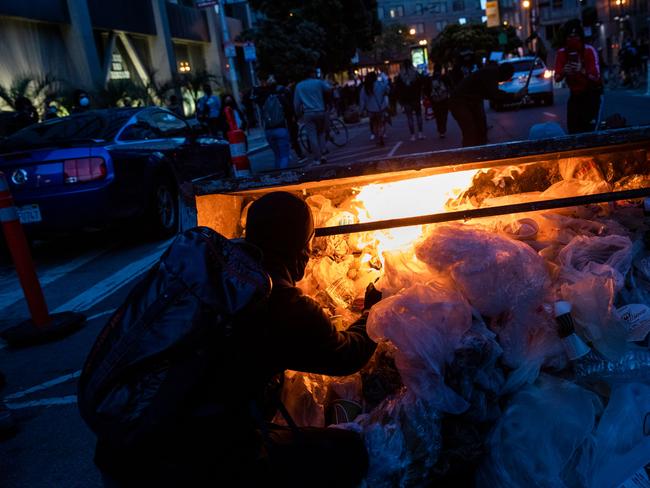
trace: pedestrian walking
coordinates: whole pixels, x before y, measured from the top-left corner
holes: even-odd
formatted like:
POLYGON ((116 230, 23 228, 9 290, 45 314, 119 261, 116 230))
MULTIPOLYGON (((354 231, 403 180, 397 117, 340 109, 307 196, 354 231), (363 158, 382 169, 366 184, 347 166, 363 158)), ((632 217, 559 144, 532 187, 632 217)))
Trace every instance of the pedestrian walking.
POLYGON ((196 117, 199 122, 207 128, 209 133, 214 137, 218 137, 220 130, 219 121, 219 117, 221 113, 221 102, 218 96, 214 95, 211 85, 207 83, 203 85, 204 95, 197 100, 196 111, 196 117))
POLYGON ((410 59, 406 59, 403 63, 396 81, 397 96, 400 104, 405 112, 412 141, 416 141, 414 117, 416 118, 418 131, 417 138, 424 139, 421 103, 423 81, 422 77, 414 68, 410 59))
POLYGON ((388 101, 387 93, 388 89, 387 85, 378 80, 375 72, 369 72, 364 81, 360 96, 360 110, 368 112, 370 118, 371 132, 376 138, 380 146, 384 146, 385 132, 385 123, 387 115, 388 101))
POLYGON ((431 79, 429 97, 431 103, 434 116, 436 121, 437 131, 440 138, 446 137, 449 107, 450 91, 450 81, 447 74, 443 74, 441 65, 437 63, 434 67, 434 71, 431 79))
POLYGON ((314 164, 323 164, 327 162, 323 155, 323 151, 325 148, 325 135, 328 123, 328 114, 326 110, 325 102, 327 94, 331 91, 331 86, 325 81, 318 78, 315 69, 311 69, 303 80, 296 85, 293 102, 295 112, 305 125, 311 149, 314 164))
POLYGON ((449 104, 450 109, 462 132, 462 147, 482 145, 487 144, 487 123, 484 105, 484 100, 491 100, 496 103, 511 103, 521 100, 527 92, 526 86, 514 95, 498 89, 499 82, 510 79, 514 73, 514 68, 511 62, 497 65, 489 65, 471 73, 461 80, 452 93, 449 104))
POLYGON ((274 76, 270 75, 267 79, 262 82, 262 86, 256 88, 252 97, 253 101, 258 104, 260 109, 262 126, 264 129, 266 139, 274 155, 276 169, 284 169, 288 168, 290 159, 290 140, 289 125, 287 119, 287 115, 291 110, 291 105, 288 92, 283 86, 278 85, 274 76))
POLYGON ((564 46, 557 52, 555 70, 555 82, 565 80, 570 90, 570 95, 567 105, 567 128, 569 134, 594 131, 601 103, 602 85, 600 69, 597 52, 593 46, 585 43, 583 29, 578 19, 566 23, 564 28, 565 36, 564 46))

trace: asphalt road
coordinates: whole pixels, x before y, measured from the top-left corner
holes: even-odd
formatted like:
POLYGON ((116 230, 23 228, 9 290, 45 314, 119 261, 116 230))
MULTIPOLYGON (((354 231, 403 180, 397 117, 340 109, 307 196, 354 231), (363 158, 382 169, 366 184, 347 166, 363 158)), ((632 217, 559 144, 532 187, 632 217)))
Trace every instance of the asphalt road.
MULTIPOLYGON (((20 350, 10 349, 0 342, 0 370, 7 376, 8 384, 2 394, 17 419, 19 430, 13 438, 0 442, 0 486, 5 488, 74 487, 91 488, 101 486, 100 477, 92 463, 94 439, 79 417, 76 406, 76 378, 91 345, 110 314, 123 299, 135 280, 156 261, 169 242, 146 241, 135 229, 119 229, 57 238, 34 243, 34 254, 39 274, 50 309, 84 311, 89 318, 87 325, 76 334, 58 342, 20 350)), ((434 120, 425 122, 425 140, 410 142, 404 114, 393 118, 385 147, 379 148, 369 138, 367 123, 350 127, 350 141, 347 146, 332 151, 328 156, 330 164, 349 164, 359 160, 458 147, 460 143, 460 130, 450 116, 447 139, 437 138, 434 120)), ((549 107, 529 107, 499 113, 488 111, 490 143, 526 139, 531 125, 552 120, 565 125, 566 90, 557 90, 555 106, 549 107)), ((15 324, 29 315, 12 267, 6 258, 0 258, 0 331, 15 324)), ((621 113, 631 125, 650 123, 650 99, 637 92, 606 92, 604 114, 621 113)), ((269 170, 273 165, 270 150, 264 150, 252 157, 253 167, 258 170, 269 170)))

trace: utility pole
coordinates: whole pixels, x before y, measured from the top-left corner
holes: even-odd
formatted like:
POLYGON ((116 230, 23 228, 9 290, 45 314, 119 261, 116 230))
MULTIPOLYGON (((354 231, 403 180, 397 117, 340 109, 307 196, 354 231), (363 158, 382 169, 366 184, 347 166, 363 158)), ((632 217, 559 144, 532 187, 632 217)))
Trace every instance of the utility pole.
POLYGON ((224 8, 224 0, 218 0, 218 7, 224 46, 227 52, 227 56, 229 68, 229 74, 233 96, 239 106, 241 103, 238 81, 236 69, 236 56, 232 56, 232 53, 228 46, 230 42, 230 36, 224 8))

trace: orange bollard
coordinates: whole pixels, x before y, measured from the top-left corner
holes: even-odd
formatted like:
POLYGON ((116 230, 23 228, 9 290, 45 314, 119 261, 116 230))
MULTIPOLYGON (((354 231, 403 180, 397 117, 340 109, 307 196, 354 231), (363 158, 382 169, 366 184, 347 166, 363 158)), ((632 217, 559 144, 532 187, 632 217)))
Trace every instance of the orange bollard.
POLYGON ((81 314, 66 312, 60 314, 50 315, 48 309, 24 232, 20 220, 18 211, 14 204, 6 177, 0 170, 0 223, 31 315, 31 319, 3 332, 0 336, 11 345, 26 345, 48 341, 66 334, 75 330, 84 323, 86 317, 81 314))
POLYGON ((239 129, 236 123, 232 107, 226 107, 224 111, 230 130, 226 133, 229 142, 234 175, 236 177, 245 177, 251 175, 250 162, 247 155, 246 146, 246 136, 243 130, 239 129))
POLYGON ((50 319, 46 303, 24 233, 20 221, 18 212, 14 204, 5 175, 0 171, 0 220, 7 245, 11 254, 34 324, 38 327, 42 327, 50 323, 50 319))

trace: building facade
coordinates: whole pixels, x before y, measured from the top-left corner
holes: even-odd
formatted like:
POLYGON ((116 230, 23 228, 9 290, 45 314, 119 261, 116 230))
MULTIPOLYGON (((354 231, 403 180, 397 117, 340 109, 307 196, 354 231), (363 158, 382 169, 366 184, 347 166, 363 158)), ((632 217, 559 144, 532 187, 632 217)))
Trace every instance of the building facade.
POLYGON ((481 0, 440 0, 432 1, 414 0, 378 0, 378 17, 384 24, 397 23, 405 25, 414 35, 416 42, 423 40, 429 41, 438 35, 448 24, 457 23, 479 23, 484 21, 485 10, 481 0))
MULTIPOLYGON (((102 89, 110 80, 131 79, 146 86, 153 77, 158 84, 169 81, 177 74, 192 72, 207 71, 216 76, 220 85, 227 87, 231 74, 228 60, 224 55, 223 39, 218 7, 196 8, 192 0, 12 0, 3 0, 0 4, 0 84, 7 87, 18 77, 50 75, 70 85, 88 90, 102 89)), ((226 21, 232 39, 236 38, 243 28, 242 21, 227 16, 226 21)))

